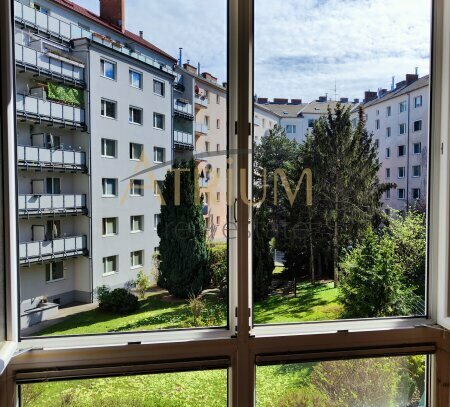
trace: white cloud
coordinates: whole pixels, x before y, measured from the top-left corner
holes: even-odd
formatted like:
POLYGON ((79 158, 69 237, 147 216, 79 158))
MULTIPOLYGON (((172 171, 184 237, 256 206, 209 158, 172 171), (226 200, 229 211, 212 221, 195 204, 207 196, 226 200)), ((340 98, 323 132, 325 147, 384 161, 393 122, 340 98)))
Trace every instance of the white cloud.
MULTIPOLYGON (((379 87, 389 88, 392 75, 398 82, 418 66, 420 76, 429 72, 431 0, 255 0, 255 91, 259 96, 297 98, 312 100, 327 92, 330 97, 334 96, 334 84, 336 79, 338 97, 361 98, 365 90, 375 90, 379 87)), ((199 61, 203 69, 226 81, 226 0, 221 0, 126 0, 126 27, 133 32, 144 31, 145 38, 177 58, 178 48, 183 47, 184 60, 189 59, 195 67, 199 61)), ((98 13, 98 0, 77 0, 77 3, 98 13)))

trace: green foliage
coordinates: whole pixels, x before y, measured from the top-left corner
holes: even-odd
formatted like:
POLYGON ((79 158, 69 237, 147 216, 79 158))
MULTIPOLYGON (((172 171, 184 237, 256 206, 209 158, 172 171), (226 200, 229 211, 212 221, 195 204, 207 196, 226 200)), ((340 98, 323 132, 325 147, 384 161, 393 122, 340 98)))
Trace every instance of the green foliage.
POLYGON ((253 210, 253 295, 256 302, 264 299, 268 296, 272 279, 272 274, 275 266, 273 258, 273 252, 270 245, 270 240, 268 222, 269 222, 268 211, 264 205, 253 210))
POLYGON ((387 233, 379 237, 370 227, 361 243, 346 254, 341 264, 342 271, 341 280, 341 294, 339 298, 344 307, 346 317, 353 318, 365 318, 407 315, 411 314, 412 296, 412 290, 405 280, 404 267, 399 261, 395 249, 395 243, 387 233))
POLYGON ((314 368, 310 378, 311 382, 317 389, 321 393, 327 397, 328 402, 325 406, 342 407, 380 407, 378 406, 392 407, 397 406, 396 401, 398 394, 402 364, 402 358, 382 358, 376 359, 341 360, 318 363, 314 368))
POLYGON ((118 288, 111 291, 108 287, 102 286, 97 289, 97 296, 99 303, 99 307, 101 311, 114 313, 119 314, 129 314, 135 312, 139 307, 138 298, 127 290, 123 288, 118 288))
POLYGON ((140 298, 144 298, 147 291, 150 287, 150 281, 149 277, 145 274, 143 270, 140 270, 137 276, 136 283, 136 290, 140 298))
POLYGON ((48 84, 47 95, 48 99, 69 104, 76 106, 80 106, 84 105, 84 94, 82 89, 75 88, 55 83, 49 82, 48 84))
POLYGON ((226 298, 227 292, 227 279, 228 275, 227 256, 227 245, 224 243, 218 243, 216 244, 212 244, 209 246, 210 250, 209 264, 209 268, 211 273, 211 283, 213 287, 218 288, 221 294, 222 298, 226 298))
POLYGON ((161 220, 158 226, 158 235, 160 239, 159 251, 160 259, 158 285, 168 290, 170 294, 180 298, 186 299, 191 295, 197 295, 209 284, 210 278, 208 270, 208 249, 206 241, 205 224, 202 212, 202 202, 196 202, 199 192, 195 160, 187 162, 174 162, 174 170, 167 172, 161 191, 165 204, 161 206, 161 220), (177 172, 180 176, 179 197, 175 192, 176 184, 175 180, 177 172), (175 200, 179 198, 179 205, 175 200))
POLYGON ((193 326, 198 327, 200 323, 200 320, 202 312, 205 306, 205 305, 200 296, 196 296, 192 295, 189 299, 188 301, 188 305, 192 315, 192 318, 193 326))

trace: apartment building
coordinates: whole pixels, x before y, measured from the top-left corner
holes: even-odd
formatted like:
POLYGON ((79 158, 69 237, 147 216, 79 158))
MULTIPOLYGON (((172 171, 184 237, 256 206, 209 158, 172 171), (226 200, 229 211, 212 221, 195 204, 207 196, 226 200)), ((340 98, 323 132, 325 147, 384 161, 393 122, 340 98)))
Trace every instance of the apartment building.
POLYGON ((44 0, 37 2, 15 1, 17 89, 16 95, 19 193, 18 205, 19 215, 21 310, 22 328, 41 321, 55 313, 60 305, 91 302, 97 286, 123 287, 143 269, 148 275, 152 267, 152 253, 158 245, 156 227, 159 220, 160 204, 155 181, 162 180, 167 169, 160 164, 172 158, 172 126, 173 106, 172 89, 175 77, 173 67, 176 60, 144 39, 143 33, 135 35, 124 28, 123 1, 100 1, 100 16, 64 0, 44 0))
MULTIPOLYGON (((302 99, 295 99, 275 98, 271 101, 267 98, 256 98, 255 108, 263 109, 272 113, 277 119, 277 124, 284 128, 287 136, 291 139, 300 143, 304 142, 307 135, 312 129, 316 120, 328 113, 328 109, 334 110, 338 103, 347 107, 352 108, 360 102, 357 98, 353 102, 349 102, 348 98, 342 98, 338 101, 329 101, 326 96, 321 96, 315 101, 307 103, 303 103, 302 99)), ((269 116, 269 120, 273 119, 269 116)))
POLYGON ((277 115, 265 106, 262 104, 258 104, 254 103, 253 137, 254 143, 259 144, 264 136, 268 135, 268 132, 280 121, 277 115))
POLYGON ((203 196, 203 212, 205 219, 208 240, 217 242, 226 240, 227 212, 226 191, 227 179, 226 175, 227 167, 227 114, 227 91, 225 83, 220 84, 217 78, 207 72, 200 72, 200 66, 196 67, 188 63, 182 64, 182 58, 180 54, 179 65, 175 68, 177 77, 174 89, 174 148, 176 157, 184 157, 190 151, 194 156, 197 163, 200 191, 203 196))
POLYGON ((363 105, 365 110, 366 127, 368 131, 373 133, 375 142, 378 146, 381 168, 379 174, 380 181, 393 183, 397 186, 384 193, 382 200, 386 213, 390 214, 392 209, 403 211, 412 206, 424 209, 426 200, 427 179, 428 119, 429 93, 429 75, 420 78, 415 74, 407 74, 404 80, 398 83, 389 91, 381 89, 377 92, 366 91, 363 105))

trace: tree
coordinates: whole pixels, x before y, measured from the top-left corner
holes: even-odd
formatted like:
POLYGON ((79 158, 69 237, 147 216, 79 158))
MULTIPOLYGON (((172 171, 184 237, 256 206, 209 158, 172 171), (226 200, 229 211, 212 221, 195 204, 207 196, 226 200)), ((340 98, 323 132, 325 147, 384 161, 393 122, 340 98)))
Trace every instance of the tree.
POLYGON ((274 266, 273 252, 270 246, 270 240, 268 224, 268 209, 263 205, 260 207, 254 208, 253 213, 253 286, 254 300, 259 301, 267 298, 270 288, 274 266))
POLYGON ((158 228, 158 234, 160 238, 159 255, 160 262, 158 284, 168 290, 170 294, 186 299, 193 295, 198 295, 209 282, 208 263, 208 249, 206 239, 205 224, 202 212, 202 199, 198 199, 199 193, 198 187, 197 172, 194 160, 175 162, 173 170, 167 173, 161 189, 161 193, 164 200, 161 206, 161 218, 158 228))
POLYGON ((382 218, 380 199, 384 191, 392 187, 392 184, 380 184, 377 176, 380 166, 377 156, 378 152, 372 137, 365 129, 363 108, 359 107, 359 122, 355 128, 351 123, 351 109, 344 107, 338 103, 333 112, 329 107, 327 116, 320 118, 315 124, 312 131, 306 138, 305 143, 300 146, 300 152, 295 162, 295 169, 293 179, 298 179, 305 168, 311 168, 313 176, 313 206, 308 208, 305 204, 305 200, 299 196, 291 210, 289 230, 300 231, 288 237, 287 248, 288 268, 300 264, 307 264, 313 275, 316 262, 320 268, 324 265, 330 269, 337 287, 339 278, 338 261, 341 249, 357 242, 369 225, 379 224, 382 218))

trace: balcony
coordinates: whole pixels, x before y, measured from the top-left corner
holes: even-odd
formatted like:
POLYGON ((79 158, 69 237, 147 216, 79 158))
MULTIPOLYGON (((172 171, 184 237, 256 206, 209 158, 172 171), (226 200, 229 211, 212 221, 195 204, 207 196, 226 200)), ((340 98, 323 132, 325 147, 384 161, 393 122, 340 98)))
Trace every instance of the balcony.
POLYGON ((88 254, 87 245, 87 236, 83 235, 84 236, 77 236, 60 238, 46 241, 36 241, 21 243, 19 245, 19 252, 20 264, 24 265, 28 265, 61 259, 80 256, 88 254))
POLYGON ((259 126, 259 128, 262 124, 262 122, 261 118, 255 116, 253 122, 254 126, 259 126))
POLYGON ((195 129, 196 135, 207 135, 208 130, 208 126, 205 124, 200 123, 196 122, 195 123, 195 129))
POLYGON ((18 1, 14 1, 14 12, 15 20, 26 28, 32 28, 41 33, 47 34, 50 37, 69 42, 71 39, 87 37, 88 38, 92 38, 92 33, 88 30, 83 29, 77 25, 65 22, 52 16, 39 12, 33 8, 21 3, 18 1))
POLYGON ((174 114, 178 116, 189 120, 193 120, 194 119, 193 112, 193 107, 190 103, 182 101, 179 99, 175 100, 174 101, 174 114))
POLYGON ((31 169, 38 171, 52 171, 75 172, 87 172, 86 161, 86 157, 84 152, 70 150, 56 149, 50 149, 41 147, 27 146, 17 146, 18 164, 19 168, 26 170, 31 169))
POLYGON ((174 133, 174 145, 179 148, 192 150, 194 149, 194 145, 193 134, 185 132, 175 130, 174 133))
POLYGON ((36 72, 40 75, 44 75, 53 78, 59 79, 66 83, 67 82, 79 86, 85 86, 84 79, 84 65, 59 54, 58 55, 51 52, 44 53, 24 46, 19 44, 15 44, 15 51, 16 65, 24 71, 31 71, 36 72))
POLYGON ((61 124, 65 126, 80 127, 85 128, 85 111, 81 108, 50 101, 27 95, 17 94, 16 97, 16 112, 18 116, 23 117, 25 121, 28 119, 37 121, 39 123, 42 121, 61 124))
POLYGON ((19 195, 18 202, 19 216, 25 218, 49 216, 63 216, 85 214, 87 213, 86 200, 86 195, 82 194, 60 195, 19 195))
POLYGON ((209 102, 208 98, 202 97, 198 95, 195 95, 195 104, 200 107, 208 107, 209 102))

